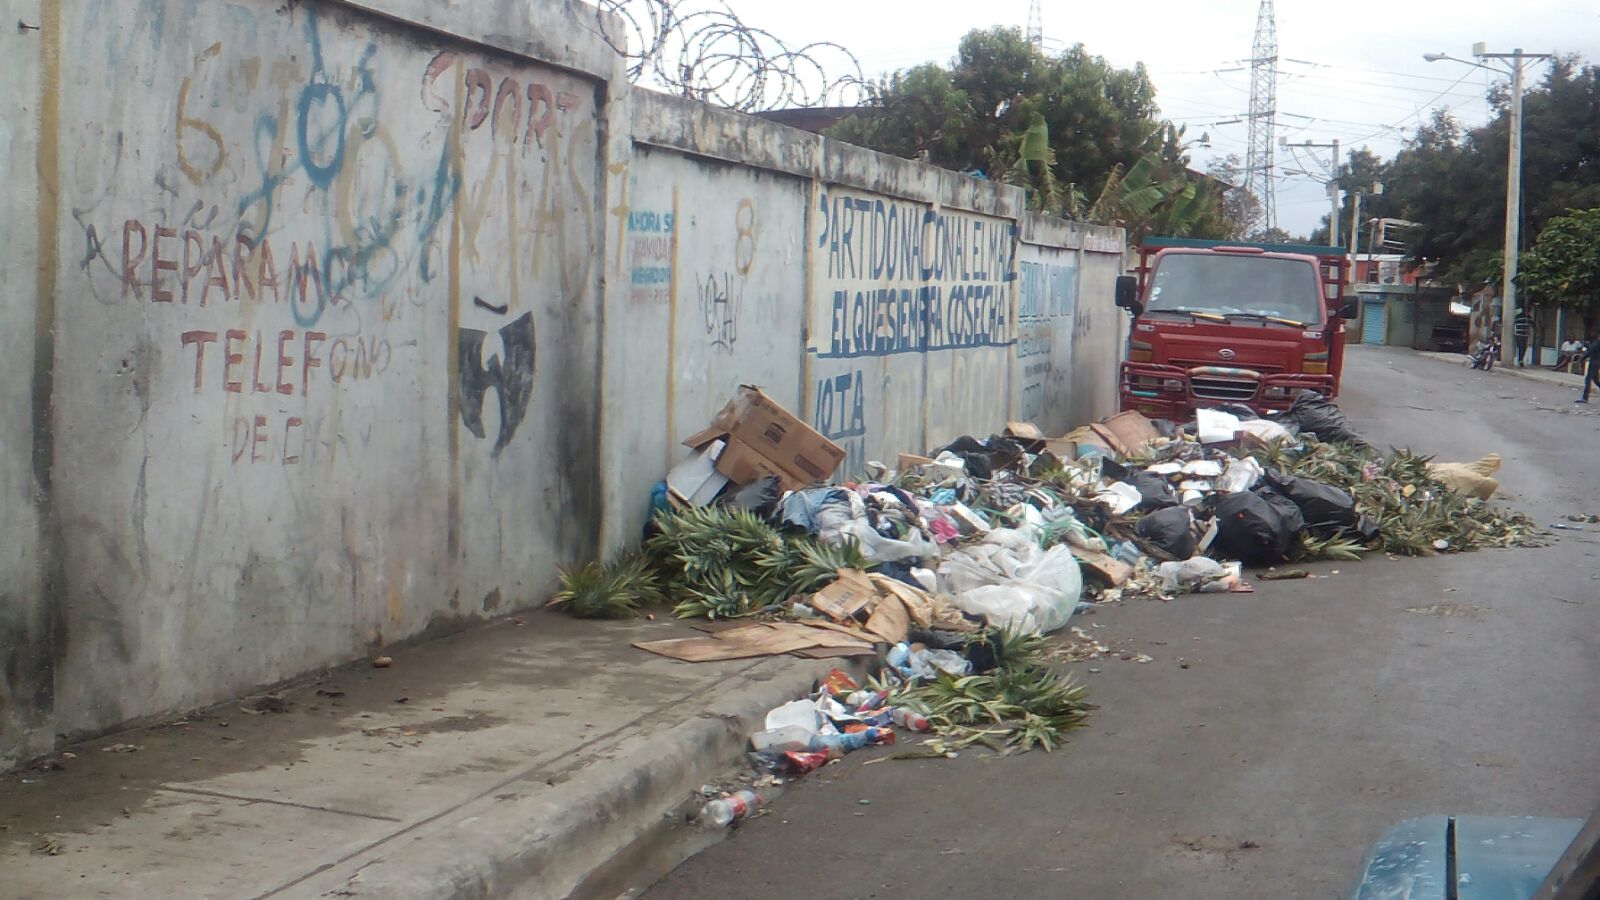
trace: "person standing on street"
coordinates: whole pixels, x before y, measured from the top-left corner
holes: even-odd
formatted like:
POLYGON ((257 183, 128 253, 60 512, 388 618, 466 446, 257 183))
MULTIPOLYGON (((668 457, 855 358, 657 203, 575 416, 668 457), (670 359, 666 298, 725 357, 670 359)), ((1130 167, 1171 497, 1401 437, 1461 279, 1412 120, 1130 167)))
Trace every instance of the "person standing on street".
POLYGON ((1582 396, 1574 402, 1582 404, 1588 404, 1591 387, 1600 383, 1600 328, 1591 332, 1589 342, 1584 352, 1586 364, 1582 396))
POLYGON ((1515 358, 1517 367, 1524 367, 1524 356, 1528 354, 1530 340, 1533 330, 1533 318, 1525 306, 1517 312, 1513 322, 1513 333, 1515 348, 1515 358))

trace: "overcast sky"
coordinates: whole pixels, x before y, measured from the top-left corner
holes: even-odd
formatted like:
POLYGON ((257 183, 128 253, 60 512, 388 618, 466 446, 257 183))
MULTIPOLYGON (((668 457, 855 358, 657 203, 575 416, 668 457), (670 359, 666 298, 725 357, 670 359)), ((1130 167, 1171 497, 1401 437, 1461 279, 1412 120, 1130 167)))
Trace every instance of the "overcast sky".
MULTIPOLYGON (((1434 107, 1447 107, 1468 125, 1487 119, 1484 92, 1496 76, 1451 60, 1427 64, 1421 54, 1434 50, 1469 59, 1474 42, 1487 41, 1491 52, 1513 50, 1573 53, 1600 61, 1600 4, 1592 0, 1349 0, 1343 3, 1279 0, 1275 3, 1280 62, 1278 134, 1294 141, 1342 139, 1346 147, 1365 145, 1386 158, 1394 153, 1404 135, 1434 107)), ((1143 62, 1151 73, 1164 115, 1188 127, 1188 137, 1211 136, 1211 147, 1193 147, 1197 168, 1213 155, 1246 152, 1246 124, 1214 124, 1241 116, 1248 108, 1250 77, 1240 61, 1249 58, 1260 0, 1143 0, 1117 3, 1076 0, 1042 0, 1047 49, 1079 43, 1121 67, 1143 62)), ((769 30, 791 45, 830 39, 851 48, 868 76, 929 61, 948 62, 966 31, 997 25, 1025 26, 1030 0, 727 0, 746 23, 769 30)), ((1277 192, 1280 226, 1297 235, 1309 233, 1329 207, 1318 160, 1325 166, 1329 151, 1301 151, 1297 157, 1278 151, 1279 172, 1303 170, 1319 173, 1315 179, 1282 173, 1277 192)))

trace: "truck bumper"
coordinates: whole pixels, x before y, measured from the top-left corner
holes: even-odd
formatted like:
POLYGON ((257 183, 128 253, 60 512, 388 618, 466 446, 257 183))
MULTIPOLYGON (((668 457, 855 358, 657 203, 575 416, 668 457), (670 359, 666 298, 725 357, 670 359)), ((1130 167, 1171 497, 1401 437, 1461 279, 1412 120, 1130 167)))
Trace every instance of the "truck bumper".
POLYGON ((1119 383, 1120 409, 1137 411, 1147 416, 1181 422, 1189 420, 1197 409, 1240 404, 1262 415, 1282 412, 1292 405, 1294 397, 1302 390, 1311 390, 1330 397, 1336 388, 1333 377, 1324 375, 1266 374, 1243 368, 1206 367, 1189 369, 1152 363, 1122 363, 1119 383))

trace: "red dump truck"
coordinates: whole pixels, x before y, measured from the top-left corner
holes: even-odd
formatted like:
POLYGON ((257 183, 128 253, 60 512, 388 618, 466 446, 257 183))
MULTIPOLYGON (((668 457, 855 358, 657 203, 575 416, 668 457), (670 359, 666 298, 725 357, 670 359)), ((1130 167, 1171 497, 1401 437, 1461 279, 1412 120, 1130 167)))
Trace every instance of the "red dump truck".
POLYGON ((1136 274, 1120 276, 1114 302, 1134 315, 1120 377, 1121 409, 1176 421, 1191 419, 1196 408, 1237 403, 1263 414, 1287 409, 1298 392, 1307 388, 1330 398, 1337 396, 1344 354, 1344 320, 1356 316, 1357 299, 1343 296, 1348 266, 1343 248, 1150 237, 1142 245, 1136 274))

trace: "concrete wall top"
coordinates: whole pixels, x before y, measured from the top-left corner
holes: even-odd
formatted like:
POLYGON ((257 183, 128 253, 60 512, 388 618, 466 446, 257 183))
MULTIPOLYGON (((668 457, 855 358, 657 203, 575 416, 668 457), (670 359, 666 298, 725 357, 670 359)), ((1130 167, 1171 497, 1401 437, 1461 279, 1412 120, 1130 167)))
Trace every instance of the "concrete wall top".
POLYGON ((940 206, 946 206, 1001 218, 1018 219, 1026 210, 1025 194, 1020 188, 873 151, 730 110, 638 88, 634 92, 634 141, 733 163, 767 169, 828 183, 940 206))
POLYGON ((618 17, 576 0, 332 0, 348 7, 503 51, 604 80, 622 76, 623 61, 607 39, 610 35, 618 46, 624 46, 625 30, 618 17))
POLYGON ((1022 243, 1067 249, 1083 249, 1089 252, 1104 253, 1123 253, 1124 231, 1119 228, 1085 223, 1028 212, 1023 215, 1019 237, 1022 243))

